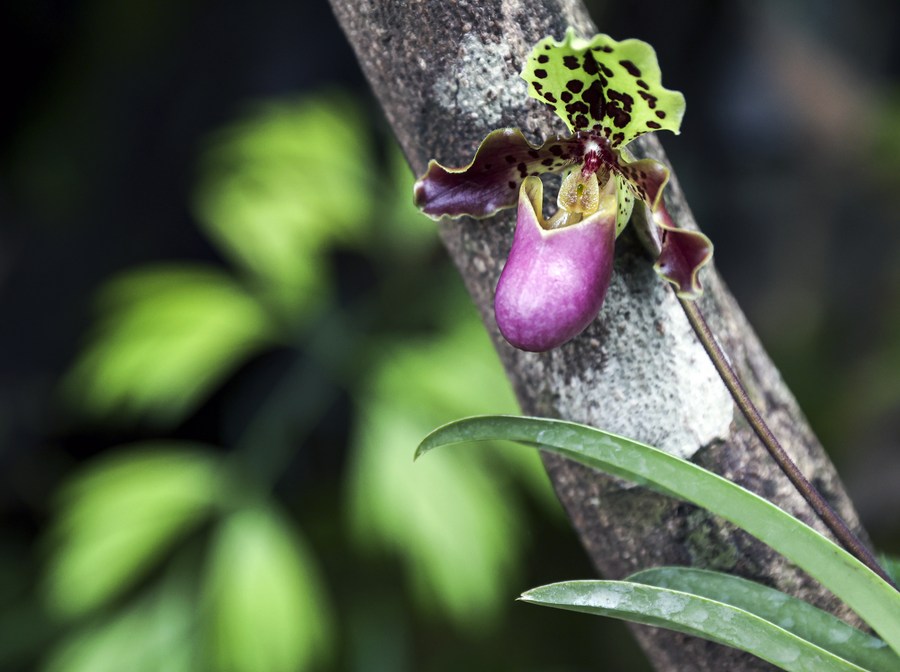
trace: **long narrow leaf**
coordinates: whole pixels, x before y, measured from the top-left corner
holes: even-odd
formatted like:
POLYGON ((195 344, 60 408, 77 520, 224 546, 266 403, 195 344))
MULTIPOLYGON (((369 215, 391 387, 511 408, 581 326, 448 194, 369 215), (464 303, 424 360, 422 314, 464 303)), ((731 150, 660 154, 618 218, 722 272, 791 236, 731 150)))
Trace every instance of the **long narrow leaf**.
POLYGON ((831 614, 776 589, 725 573, 685 567, 660 567, 642 571, 628 577, 627 581, 669 589, 704 597, 736 607, 760 617, 848 661, 874 672, 897 672, 900 668, 900 658, 881 640, 853 627, 831 614))
POLYGON ((441 445, 478 441, 503 439, 533 444, 596 469, 640 483, 703 507, 740 527, 792 561, 820 582, 858 613, 896 652, 900 653, 900 593, 844 550, 809 527, 769 502, 731 482, 694 464, 640 443, 579 424, 556 420, 509 416, 485 416, 460 420, 439 428, 426 437, 417 450, 417 456, 441 445))
POLYGON ((764 619, 736 607, 699 596, 673 590, 624 581, 571 581, 538 587, 523 594, 521 600, 545 606, 617 618, 652 626, 662 627, 713 641, 746 651, 791 672, 864 672, 864 669, 825 650, 764 619))

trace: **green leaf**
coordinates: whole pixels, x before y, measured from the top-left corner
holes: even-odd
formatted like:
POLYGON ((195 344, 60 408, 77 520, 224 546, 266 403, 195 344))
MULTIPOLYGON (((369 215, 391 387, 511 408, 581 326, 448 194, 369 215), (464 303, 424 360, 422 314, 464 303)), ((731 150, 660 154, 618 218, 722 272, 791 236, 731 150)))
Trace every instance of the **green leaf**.
POLYGON ((202 522, 220 501, 223 483, 220 467, 214 457, 199 450, 194 444, 148 444, 96 460, 63 487, 57 505, 57 515, 48 539, 50 552, 46 591, 52 611, 64 616, 80 615, 107 602, 135 583, 183 537, 202 522))
POLYGON ((51 651, 43 668, 43 672, 138 672, 191 672, 198 669, 199 661, 194 640, 195 607, 190 585, 183 581, 170 580, 133 605, 109 618, 91 621, 67 637, 51 651))
POLYGON ((550 106, 572 131, 597 130, 610 140, 612 147, 624 146, 643 133, 662 130, 678 133, 685 107, 682 93, 665 89, 661 83, 661 74, 653 47, 635 38, 619 42, 601 33, 588 40, 577 37, 570 27, 561 43, 548 36, 537 43, 527 61, 522 76, 528 83, 529 95, 550 106))
POLYGON ((705 508, 738 526, 770 546, 810 574, 857 612, 896 651, 900 652, 900 593, 844 550, 773 504, 725 479, 696 465, 640 443, 586 426, 563 421, 522 417, 486 416, 461 420, 439 428, 426 437, 416 453, 420 455, 438 446, 463 442, 505 439, 538 446, 591 467, 638 483, 705 508))
POLYGON ((214 669, 223 672, 295 672, 309 669, 324 658, 331 644, 333 625, 322 580, 308 551, 288 522, 269 507, 257 506, 237 511, 222 523, 210 556, 211 562, 204 587, 208 637, 214 669))
POLYGON ((330 287, 326 250, 336 244, 356 244, 366 234, 373 197, 374 158, 360 112, 350 98, 330 94, 294 101, 270 103, 218 134, 205 157, 197 201, 198 214, 210 236, 231 258, 259 282, 261 289, 287 320, 301 319, 320 303, 330 287))
POLYGON ((628 577, 627 581, 684 592, 722 602, 760 617, 844 659, 873 672, 893 672, 900 669, 900 659, 883 641, 854 628, 835 616, 776 589, 724 573, 684 567, 662 567, 642 571, 628 577))
POLYGON ((361 403, 358 427, 354 434, 347 494, 351 529, 357 543, 369 552, 385 552, 400 558, 417 599, 427 609, 448 614, 462 627, 483 628, 505 604, 526 538, 525 524, 508 487, 512 481, 530 488, 549 506, 558 508, 536 455, 494 443, 485 455, 444 454, 432 464, 414 465, 405 447, 418 440, 435 423, 478 408, 515 409, 516 403, 492 347, 468 300, 465 313, 454 318, 455 326, 440 337, 392 344, 381 350, 382 360, 361 403))
POLYGON ((196 407, 210 390, 252 353, 274 340, 274 328, 265 311, 256 299, 226 275, 204 267, 172 265, 146 268, 130 272, 107 284, 99 295, 98 306, 100 317, 87 346, 76 361, 63 383, 63 392, 73 405, 93 415, 127 420, 139 416, 160 425, 174 424, 196 407))
POLYGON ((520 599, 527 602, 574 611, 617 618, 657 627, 662 627, 717 642, 746 651, 791 672, 866 672, 857 666, 757 616, 736 607, 699 596, 673 590, 623 581, 571 581, 539 587, 524 593, 520 599))

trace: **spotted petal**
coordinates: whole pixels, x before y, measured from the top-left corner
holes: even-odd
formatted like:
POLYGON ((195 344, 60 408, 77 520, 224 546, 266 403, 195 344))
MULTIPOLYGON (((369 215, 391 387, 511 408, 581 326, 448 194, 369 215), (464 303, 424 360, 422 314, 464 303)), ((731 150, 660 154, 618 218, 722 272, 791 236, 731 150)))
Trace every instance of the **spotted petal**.
POLYGON ((701 268, 711 260, 713 253, 713 246, 710 240, 701 232, 677 228, 663 207, 652 214, 653 220, 662 230, 662 250, 653 268, 659 275, 674 285, 678 296, 682 298, 695 299, 702 295, 703 289, 699 282, 698 275, 701 268))
POLYGON ((645 159, 634 161, 629 160, 627 150, 619 154, 617 167, 614 167, 625 179, 632 192, 649 206, 652 211, 657 211, 662 201, 662 193, 669 179, 670 174, 665 165, 653 159, 645 159))
POLYGON ((626 227, 631 218, 635 200, 632 186, 628 180, 620 174, 616 173, 613 178, 616 180, 617 196, 616 231, 615 235, 618 237, 626 227))
POLYGON ((483 140, 470 164, 461 168, 446 168, 432 159, 425 174, 415 183, 415 204, 426 214, 435 219, 445 216, 456 218, 465 215, 482 218, 517 204, 520 184, 527 177, 549 172, 558 172, 581 159, 582 139, 576 138, 552 137, 539 147, 530 144, 519 129, 506 128, 493 131, 483 140))
POLYGON ((682 93, 665 89, 661 83, 661 74, 653 48, 642 40, 630 39, 619 42, 601 33, 588 40, 576 37, 573 29, 569 28, 562 42, 556 42, 551 36, 541 40, 534 48, 526 63, 522 76, 528 83, 529 95, 550 106, 571 130, 597 130, 610 140, 612 147, 624 146, 643 133, 662 130, 678 133, 685 106, 682 93))

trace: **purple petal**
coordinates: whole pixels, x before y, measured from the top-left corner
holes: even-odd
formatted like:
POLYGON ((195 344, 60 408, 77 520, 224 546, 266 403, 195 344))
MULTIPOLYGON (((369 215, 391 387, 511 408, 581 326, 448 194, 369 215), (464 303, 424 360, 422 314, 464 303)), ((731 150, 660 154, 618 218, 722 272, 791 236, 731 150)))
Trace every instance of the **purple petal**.
POLYGON ((519 186, 526 177, 548 172, 558 172, 574 162, 581 160, 582 139, 558 137, 551 138, 540 147, 532 146, 519 130, 507 128, 493 131, 482 141, 471 164, 457 169, 447 168, 432 160, 426 172, 415 184, 415 204, 426 214, 436 219, 443 216, 456 217, 467 215, 475 217, 487 217, 502 209, 514 206, 517 202, 519 186))
POLYGON ((700 232, 678 228, 674 225, 665 209, 661 208, 653 215, 654 222, 662 229, 663 239, 661 252, 654 266, 657 273, 675 286, 677 294, 683 298, 696 299, 704 292, 698 278, 699 270, 711 260, 713 253, 713 246, 710 240, 700 232))
POLYGON ((530 177, 521 185, 517 225, 511 252, 499 281, 495 297, 495 315, 500 332, 512 345, 523 350, 540 352, 555 348, 573 338, 586 328, 599 312, 611 279, 615 233, 616 209, 602 210, 579 223, 548 231, 541 226, 542 184, 538 178, 530 177))

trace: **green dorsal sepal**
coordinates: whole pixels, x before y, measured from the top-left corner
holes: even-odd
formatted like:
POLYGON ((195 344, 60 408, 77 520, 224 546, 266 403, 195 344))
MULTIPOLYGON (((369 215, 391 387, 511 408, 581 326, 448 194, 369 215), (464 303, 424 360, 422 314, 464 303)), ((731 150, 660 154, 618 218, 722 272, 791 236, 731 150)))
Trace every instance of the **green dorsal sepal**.
POLYGON ((526 62, 522 75, 528 84, 529 95, 550 106, 563 120, 570 130, 596 130, 608 138, 613 147, 624 146, 643 133, 665 129, 678 134, 685 107, 684 97, 680 92, 667 90, 661 85, 661 74, 654 49, 642 40, 630 39, 619 42, 604 34, 599 34, 588 40, 576 36, 570 27, 561 43, 549 36, 538 42, 526 62))

